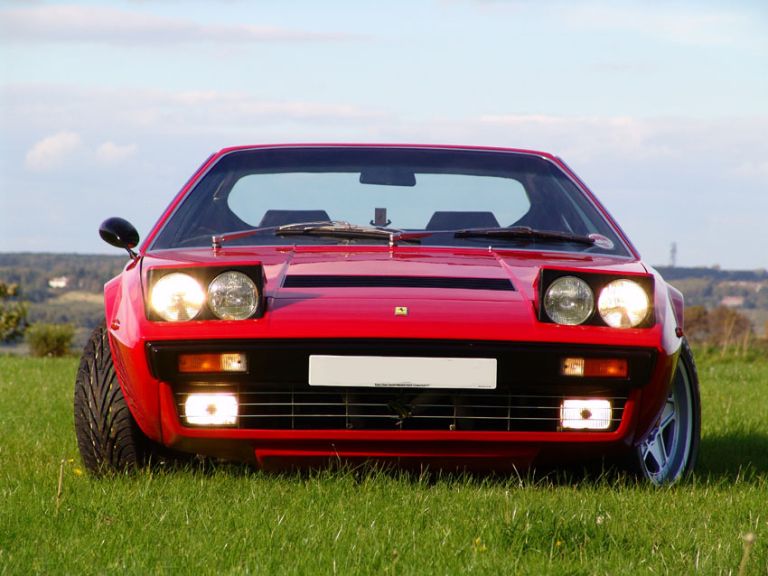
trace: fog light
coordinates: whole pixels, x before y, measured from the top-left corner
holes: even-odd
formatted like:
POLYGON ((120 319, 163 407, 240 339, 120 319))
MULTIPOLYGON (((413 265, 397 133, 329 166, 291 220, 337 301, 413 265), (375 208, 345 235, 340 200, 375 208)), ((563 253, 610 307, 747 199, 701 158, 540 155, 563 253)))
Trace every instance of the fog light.
POLYGON ((562 359, 561 372, 562 376, 583 377, 589 377, 627 378, 628 374, 628 364, 626 359, 584 358, 572 357, 562 359))
POLYGON ((610 427, 612 414, 611 403, 609 400, 601 399, 565 399, 561 405, 560 412, 560 424, 562 429, 587 430, 604 430, 610 427))
POLYGON ((188 396, 185 403, 185 417, 188 424, 207 426, 232 426, 237 423, 238 409, 238 403, 235 395, 228 393, 195 393, 188 396))
POLYGON ((180 354, 178 357, 178 369, 180 373, 208 373, 231 372, 247 372, 247 360, 245 354, 239 353, 224 353, 222 354, 180 354))

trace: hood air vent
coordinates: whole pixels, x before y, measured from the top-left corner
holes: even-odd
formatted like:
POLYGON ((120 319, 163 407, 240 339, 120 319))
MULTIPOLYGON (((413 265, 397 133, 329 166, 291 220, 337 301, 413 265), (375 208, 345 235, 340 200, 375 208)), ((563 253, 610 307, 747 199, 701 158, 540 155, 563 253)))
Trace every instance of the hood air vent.
POLYGON ((351 276, 329 275, 293 275, 285 277, 284 288, 421 288, 457 289, 470 290, 490 290, 515 291, 514 287, 510 280, 502 278, 462 278, 440 277, 388 276, 351 276))

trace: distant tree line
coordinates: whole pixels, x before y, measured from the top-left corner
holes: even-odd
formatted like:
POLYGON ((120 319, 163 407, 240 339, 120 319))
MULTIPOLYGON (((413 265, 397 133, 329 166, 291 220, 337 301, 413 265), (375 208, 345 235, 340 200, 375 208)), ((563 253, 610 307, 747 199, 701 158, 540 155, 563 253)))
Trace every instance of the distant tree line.
MULTIPOLYGON (((120 272, 127 262, 125 255, 31 254, 0 254, 0 343, 20 340, 29 324, 70 325, 82 330, 92 329, 103 320, 103 305, 97 301, 70 299, 61 302, 57 298, 71 291, 101 294, 105 283, 120 272), (48 282, 57 277, 67 277, 66 287, 52 288, 48 282)), ((720 305, 727 296, 740 298, 738 307, 746 313, 758 309, 768 310, 768 272, 764 270, 752 271, 726 271, 715 268, 671 268, 658 268, 666 279, 683 292, 686 301, 685 330, 688 338, 693 342, 719 347, 747 346, 755 333, 748 317, 737 309, 720 305)))
POLYGON ((749 281, 717 281, 706 278, 685 278, 670 281, 672 284, 684 294, 687 305, 698 305, 716 308, 728 297, 737 297, 741 301, 738 307, 746 309, 768 309, 768 280, 763 282, 749 281))
POLYGON ((104 320, 104 305, 88 302, 67 302, 66 304, 52 303, 32 303, 28 309, 28 317, 29 323, 64 324, 71 324, 83 328, 94 329, 104 320))
POLYGON ((710 280, 716 283, 721 282, 738 282, 742 281, 751 282, 768 282, 768 270, 763 269, 755 270, 723 270, 716 267, 712 268, 698 267, 655 267, 669 283, 676 280, 694 278, 710 280))
POLYGON ((119 273, 128 260, 123 256, 60 254, 0 254, 0 282, 22 286, 24 291, 24 300, 31 302, 43 302, 66 291, 81 291, 93 293, 102 293, 104 283, 119 273), (59 277, 67 277, 67 285, 63 288, 52 288, 48 285, 50 280, 59 277))

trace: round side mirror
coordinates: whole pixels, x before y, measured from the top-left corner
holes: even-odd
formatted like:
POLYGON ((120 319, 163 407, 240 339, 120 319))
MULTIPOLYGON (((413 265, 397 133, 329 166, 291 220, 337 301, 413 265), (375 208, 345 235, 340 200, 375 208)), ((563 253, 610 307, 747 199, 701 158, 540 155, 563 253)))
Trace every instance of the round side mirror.
POLYGON ((113 246, 131 251, 131 249, 138 245, 140 238, 138 233, 134 226, 128 221, 118 217, 113 217, 103 221, 99 228, 99 234, 104 241, 113 246))

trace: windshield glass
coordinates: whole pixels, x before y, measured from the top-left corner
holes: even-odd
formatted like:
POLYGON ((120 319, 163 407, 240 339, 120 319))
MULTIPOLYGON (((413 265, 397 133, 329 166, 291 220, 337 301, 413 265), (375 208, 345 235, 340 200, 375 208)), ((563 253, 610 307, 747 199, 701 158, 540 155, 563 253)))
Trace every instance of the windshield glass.
POLYGON ((227 244, 240 245, 345 244, 381 244, 386 238, 335 234, 334 227, 325 227, 316 234, 284 236, 276 228, 290 224, 334 221, 413 232, 429 232, 418 240, 422 245, 538 249, 567 250, 629 255, 616 233, 580 189, 550 161, 530 154, 471 150, 356 147, 311 147, 303 148, 273 148, 236 151, 223 156, 188 194, 156 237, 152 249, 211 246, 211 236, 251 230, 255 233, 226 239, 227 244), (598 238, 594 243, 570 242, 561 235, 481 234, 456 234, 458 230, 507 228, 524 227, 539 231, 560 232, 567 235, 598 238))

